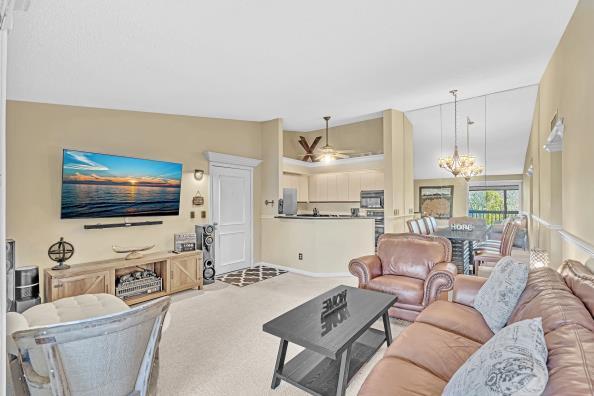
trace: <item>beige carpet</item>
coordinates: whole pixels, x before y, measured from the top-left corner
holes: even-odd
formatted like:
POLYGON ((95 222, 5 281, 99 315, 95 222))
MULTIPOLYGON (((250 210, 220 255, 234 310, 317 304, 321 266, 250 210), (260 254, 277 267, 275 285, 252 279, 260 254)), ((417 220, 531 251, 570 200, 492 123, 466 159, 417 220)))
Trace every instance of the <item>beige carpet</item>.
MULTIPOLYGON (((270 387, 279 339, 262 331, 262 324, 321 293, 341 284, 356 286, 355 277, 331 278, 312 278, 291 273, 287 273, 246 287, 240 288, 220 282, 207 286, 204 291, 191 291, 175 295, 170 310, 171 324, 162 338, 160 349, 159 395, 202 395, 207 396, 230 395, 275 395, 279 396, 302 395, 306 393, 284 382, 274 392, 270 387)), ((356 395, 364 379, 385 350, 385 343, 372 360, 365 365, 352 380, 346 395, 356 395)), ((392 320, 392 333, 395 338, 405 328, 406 322, 392 320)), ((286 359, 293 357, 301 349, 290 343, 286 359)), ((379 321, 373 326, 381 329, 384 325, 379 321)))

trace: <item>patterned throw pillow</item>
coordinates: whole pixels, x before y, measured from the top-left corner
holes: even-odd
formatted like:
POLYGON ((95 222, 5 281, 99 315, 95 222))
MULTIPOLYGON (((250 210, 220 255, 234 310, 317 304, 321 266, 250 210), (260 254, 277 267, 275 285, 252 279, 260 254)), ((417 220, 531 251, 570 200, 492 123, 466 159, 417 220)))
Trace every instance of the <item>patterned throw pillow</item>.
POLYGON ((496 334, 470 357, 454 374, 444 389, 443 396, 479 395, 483 396, 518 396, 541 395, 545 388, 548 381, 547 360, 548 353, 544 337, 541 318, 520 321, 508 326, 496 334))
POLYGON ((510 257, 504 257, 497 263, 488 279, 480 289, 475 298, 474 303, 474 308, 480 312, 491 330, 495 333, 504 327, 516 306, 520 296, 526 285, 528 277, 529 267, 526 263, 517 262, 510 257))

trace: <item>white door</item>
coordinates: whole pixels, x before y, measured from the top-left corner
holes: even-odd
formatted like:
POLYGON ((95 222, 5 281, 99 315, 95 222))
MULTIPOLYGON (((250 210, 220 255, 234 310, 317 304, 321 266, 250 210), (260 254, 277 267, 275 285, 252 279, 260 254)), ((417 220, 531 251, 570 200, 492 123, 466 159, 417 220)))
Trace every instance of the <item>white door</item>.
POLYGON ((250 170, 245 169, 213 165, 211 169, 212 203, 212 222, 216 225, 215 248, 215 258, 216 272, 220 274, 252 266, 252 179, 250 170))

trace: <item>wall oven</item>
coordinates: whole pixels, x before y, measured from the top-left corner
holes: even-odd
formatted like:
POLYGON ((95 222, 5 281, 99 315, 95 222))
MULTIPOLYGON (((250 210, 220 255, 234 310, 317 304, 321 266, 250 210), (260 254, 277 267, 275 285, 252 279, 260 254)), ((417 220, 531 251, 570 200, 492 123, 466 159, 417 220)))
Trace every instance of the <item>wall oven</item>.
POLYGON ((384 214, 383 210, 367 210, 366 216, 374 218, 375 224, 374 234, 375 242, 375 246, 377 247, 378 240, 381 235, 384 234, 385 230, 384 225, 384 214))
POLYGON ((367 190, 365 191, 361 191, 360 198, 360 207, 364 209, 384 209, 384 190, 367 190))

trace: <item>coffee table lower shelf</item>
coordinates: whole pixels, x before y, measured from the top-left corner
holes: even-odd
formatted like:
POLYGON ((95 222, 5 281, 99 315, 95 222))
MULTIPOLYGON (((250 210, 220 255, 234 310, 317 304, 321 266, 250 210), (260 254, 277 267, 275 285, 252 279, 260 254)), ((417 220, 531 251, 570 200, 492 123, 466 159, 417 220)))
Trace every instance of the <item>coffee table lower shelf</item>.
MULTIPOLYGON (((339 373, 340 367, 340 359, 335 360, 306 349, 289 361, 285 363, 281 373, 277 373, 277 378, 285 381, 313 395, 320 396, 325 396, 336 395, 338 386, 339 373)), ((350 360, 348 374, 348 383, 358 371, 376 352, 386 340, 386 336, 385 332, 370 327, 358 340, 354 342, 351 348, 350 360)))

